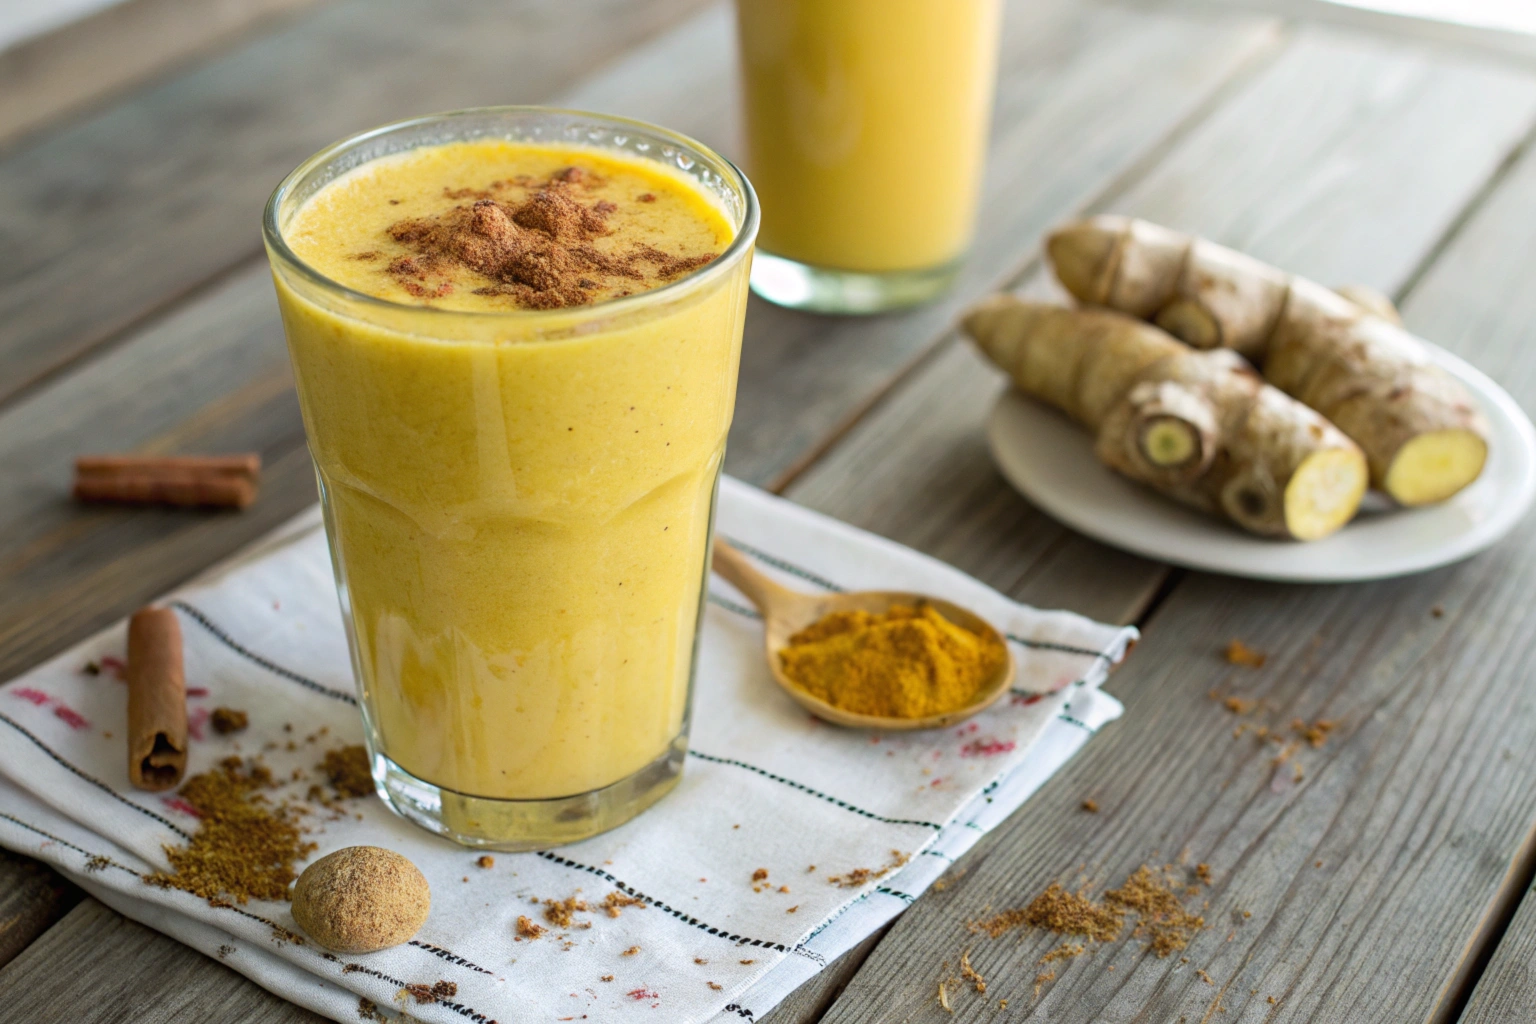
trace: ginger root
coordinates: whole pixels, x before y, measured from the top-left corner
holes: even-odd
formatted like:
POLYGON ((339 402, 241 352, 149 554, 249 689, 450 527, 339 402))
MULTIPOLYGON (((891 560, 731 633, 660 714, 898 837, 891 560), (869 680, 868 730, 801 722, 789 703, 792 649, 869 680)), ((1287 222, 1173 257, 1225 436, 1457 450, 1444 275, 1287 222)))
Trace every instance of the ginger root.
POLYGON ((1389 300, 1359 287, 1336 292, 1216 244, 1140 220, 1103 215, 1067 225, 1048 238, 1047 249, 1060 281, 1082 303, 1108 307, 1151 321, 1198 349, 1231 348, 1257 364, 1269 382, 1323 415, 1362 447, 1370 465, 1371 483, 1406 506, 1446 500, 1477 478, 1487 460, 1488 424, 1461 382, 1429 360, 1426 343, 1403 329, 1389 300))
POLYGON ((1311 540, 1333 534, 1354 516, 1368 484, 1366 457, 1354 443, 1319 414, 1264 383, 1240 356, 1228 350, 1196 352, 1156 327, 1114 312, 1069 309, 998 295, 984 301, 965 316, 963 326, 985 354, 1009 375, 1021 390, 1060 409, 1096 434, 1095 453, 1110 468, 1187 504, 1225 517, 1259 535, 1311 540))

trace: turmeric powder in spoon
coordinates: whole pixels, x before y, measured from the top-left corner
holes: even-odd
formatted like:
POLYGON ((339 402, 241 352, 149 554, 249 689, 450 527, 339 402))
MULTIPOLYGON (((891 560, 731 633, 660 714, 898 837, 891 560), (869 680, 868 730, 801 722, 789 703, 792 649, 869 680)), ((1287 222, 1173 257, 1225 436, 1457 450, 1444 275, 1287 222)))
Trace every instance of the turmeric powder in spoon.
POLYGON ((891 718, 923 718, 963 708, 975 700, 981 687, 994 677, 1007 658, 1007 650, 995 636, 982 636, 951 622, 930 605, 896 605, 879 614, 858 610, 832 612, 791 636, 779 655, 783 673, 795 686, 837 708, 859 714, 891 718))

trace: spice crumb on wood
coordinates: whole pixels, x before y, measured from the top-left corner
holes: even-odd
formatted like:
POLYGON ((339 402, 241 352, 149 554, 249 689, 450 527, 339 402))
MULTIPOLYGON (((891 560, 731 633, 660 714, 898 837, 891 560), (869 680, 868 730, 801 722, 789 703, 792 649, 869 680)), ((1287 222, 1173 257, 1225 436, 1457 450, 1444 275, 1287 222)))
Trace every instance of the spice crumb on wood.
POLYGON ((1303 720, 1299 718, 1293 720, 1292 727, 1312 748, 1316 749, 1324 746, 1330 734, 1336 727, 1337 723, 1330 720, 1319 720, 1309 725, 1303 720))
POLYGON ((1256 669, 1262 668, 1267 660, 1267 654, 1259 650, 1249 647, 1240 640, 1234 638, 1230 641, 1225 650, 1225 658, 1231 664, 1256 669))
POLYGON ((961 978, 966 981, 971 983, 977 994, 985 994, 987 987, 986 979, 973 967, 970 961, 970 950, 968 949, 962 952, 959 962, 959 967, 961 978))
POLYGON ((1099 803, 1091 798, 1082 801, 1081 808, 1088 813, 1098 813, 1100 809, 1099 803))
MULTIPOLYGON (((995 938, 1023 926, 1065 935, 1077 935, 1094 942, 1109 943, 1122 937, 1128 914, 1137 917, 1132 936, 1141 939, 1160 958, 1182 950, 1205 924, 1203 917, 1185 909, 1173 884, 1172 868, 1156 872, 1145 864, 1130 875, 1119 888, 1108 890, 1099 901, 1091 898, 1085 890, 1070 892, 1059 883, 1052 883, 1026 906, 967 923, 968 930, 995 938)), ((1066 946, 1047 956, 1057 960, 1082 953, 1083 946, 1066 946)))

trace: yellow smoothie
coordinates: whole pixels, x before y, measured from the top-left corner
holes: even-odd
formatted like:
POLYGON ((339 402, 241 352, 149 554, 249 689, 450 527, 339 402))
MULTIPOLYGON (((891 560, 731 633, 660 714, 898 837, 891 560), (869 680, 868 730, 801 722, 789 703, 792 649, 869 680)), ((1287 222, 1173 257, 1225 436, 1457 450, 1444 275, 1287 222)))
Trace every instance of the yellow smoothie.
POLYGON ((865 272, 886 272, 934 267, 957 259, 970 241, 983 169, 997 58, 1001 0, 737 0, 744 82, 749 171, 763 207, 760 246, 765 252, 820 267, 865 272))
POLYGON ((662 757, 684 731, 714 489, 732 415, 749 260, 711 278, 710 263, 731 244, 736 229, 716 200, 683 174, 615 151, 482 139, 429 146, 367 162, 318 190, 281 231, 302 264, 369 299, 330 302, 314 283, 278 269, 277 287, 308 437, 324 491, 328 527, 365 703, 379 750, 415 777, 460 794, 510 800, 564 797, 612 785, 662 757))

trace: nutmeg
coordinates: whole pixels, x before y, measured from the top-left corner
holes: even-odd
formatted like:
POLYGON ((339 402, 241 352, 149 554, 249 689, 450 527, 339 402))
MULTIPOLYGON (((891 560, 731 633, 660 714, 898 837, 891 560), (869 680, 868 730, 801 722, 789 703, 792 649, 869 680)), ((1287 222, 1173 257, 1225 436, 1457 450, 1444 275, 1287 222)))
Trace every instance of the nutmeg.
POLYGON ((367 953, 394 946, 411 939, 424 923, 430 910, 430 887, 419 869, 408 859, 392 851, 372 846, 356 846, 337 850, 306 867, 293 889, 292 910, 295 921, 317 944, 338 953, 367 953))

